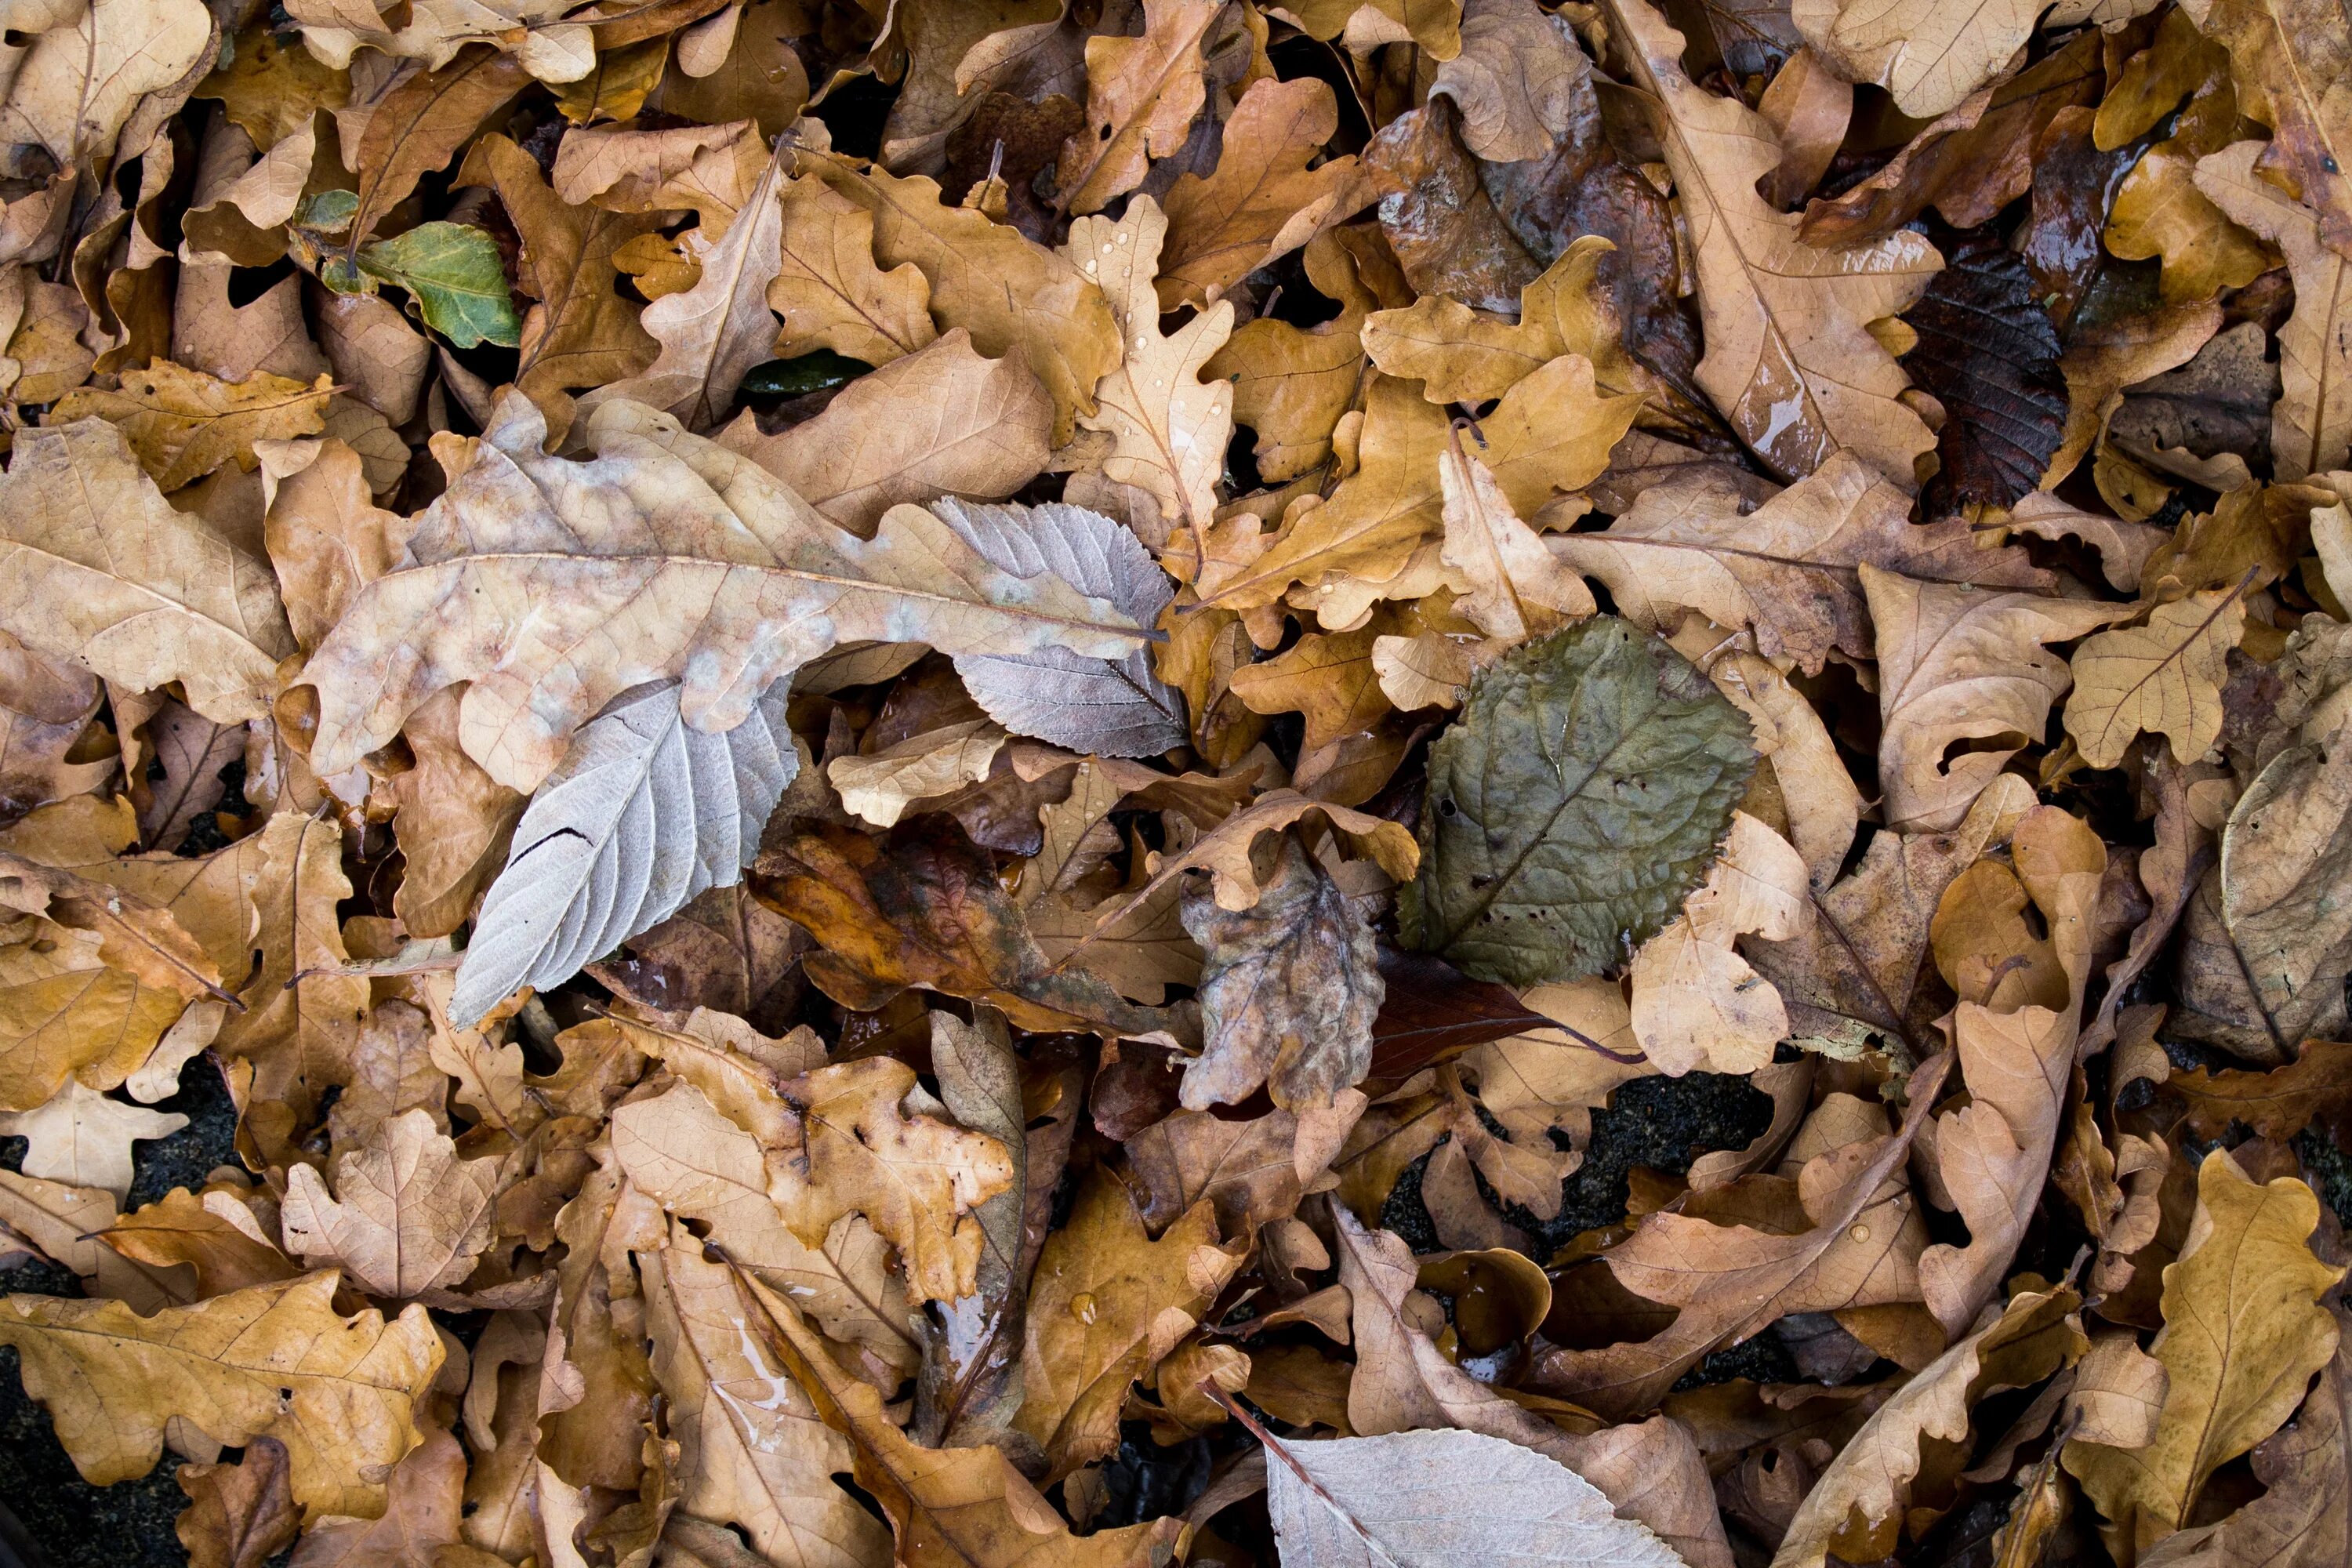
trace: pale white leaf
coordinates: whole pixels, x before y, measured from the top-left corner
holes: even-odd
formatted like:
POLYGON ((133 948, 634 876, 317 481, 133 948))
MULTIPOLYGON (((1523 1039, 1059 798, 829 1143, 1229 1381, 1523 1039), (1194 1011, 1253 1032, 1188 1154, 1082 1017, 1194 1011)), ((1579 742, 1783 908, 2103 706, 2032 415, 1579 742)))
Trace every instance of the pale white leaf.
MULTIPOLYGON (((1153 675, 1148 645, 1118 660, 1087 657, 1050 646, 1033 653, 959 655, 956 668, 977 703, 1006 729, 1082 752, 1118 756, 1151 756, 1182 743, 1187 734, 1181 697, 1153 675)), ((1038 505, 975 504, 950 497, 931 503, 930 510, 993 566, 1021 577, 1052 575, 1092 597, 1107 601, 1142 627, 1153 627, 1172 595, 1172 586, 1133 532, 1101 513, 1061 501, 1038 505)))
POLYGON ((723 734, 708 734, 682 721, 677 682, 651 683, 624 693, 578 732, 559 765, 537 789, 517 828, 508 862, 484 900, 450 1000, 453 1021, 465 1027, 524 984, 545 990, 667 917, 706 889, 734 884, 756 853, 761 830, 799 763, 783 716, 789 682, 772 684, 747 721, 723 734))
POLYGON ((1685 1560, 1643 1525, 1616 1518, 1606 1497, 1593 1485, 1549 1457, 1498 1438, 1463 1430, 1422 1430, 1378 1436, 1285 1444, 1267 1464, 1268 1504, 1285 1568, 1530 1568, 1549 1564, 1583 1568, 1679 1568, 1685 1560))

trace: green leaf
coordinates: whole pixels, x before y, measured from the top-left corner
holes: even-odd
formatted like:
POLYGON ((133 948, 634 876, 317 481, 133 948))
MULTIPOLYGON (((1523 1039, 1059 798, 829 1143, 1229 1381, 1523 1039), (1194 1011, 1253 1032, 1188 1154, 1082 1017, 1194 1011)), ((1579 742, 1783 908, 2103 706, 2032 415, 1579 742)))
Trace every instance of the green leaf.
POLYGON ((764 362, 748 372, 739 390, 745 397, 792 397, 838 387, 873 371, 874 365, 823 348, 794 358, 764 362))
POLYGON ((426 324, 459 348, 471 348, 485 341, 509 347, 519 346, 520 325, 498 247, 487 232, 465 225, 432 221, 360 250, 357 258, 362 270, 411 292, 426 324))
POLYGON ((338 234, 347 229, 357 209, 358 196, 355 191, 331 189, 313 193, 301 198, 293 218, 294 226, 324 234, 338 234))
POLYGON ((1624 959, 1671 920, 1714 858, 1756 764, 1750 724, 1706 677, 1662 640, 1614 616, 1599 616, 1512 650, 1473 681, 1461 721, 1432 746, 1421 828, 1422 869, 1399 903, 1406 942, 1443 955, 1475 978, 1518 985, 1585 977, 1624 959))

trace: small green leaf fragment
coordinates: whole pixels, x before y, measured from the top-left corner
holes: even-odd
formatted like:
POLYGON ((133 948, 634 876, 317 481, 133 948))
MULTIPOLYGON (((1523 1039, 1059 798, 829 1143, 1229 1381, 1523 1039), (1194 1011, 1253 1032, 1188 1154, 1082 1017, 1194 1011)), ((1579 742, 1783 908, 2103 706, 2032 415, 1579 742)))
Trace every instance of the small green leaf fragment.
POLYGON ((303 197, 298 205, 293 219, 293 226, 323 234, 338 234, 348 228, 357 209, 358 198, 356 191, 330 189, 312 193, 303 197))
POLYGON ((836 388, 869 373, 875 366, 824 348, 794 358, 764 362, 747 373, 740 390, 745 397, 790 397, 836 388))
POLYGON ((1401 931, 1410 946, 1440 953, 1472 977, 1517 986, 1584 978, 1623 960, 1670 921, 1712 862, 1757 763, 1750 723, 1700 671, 1663 640, 1617 617, 1601 615, 1514 649, 1473 680, 1461 721, 1432 746, 1421 827, 1422 869, 1400 899, 1401 931))
POLYGON ((361 249, 356 259, 368 274, 409 291, 426 324, 459 348, 471 348, 485 341, 509 347, 519 346, 520 323, 497 245, 486 232, 466 225, 433 221, 361 249))

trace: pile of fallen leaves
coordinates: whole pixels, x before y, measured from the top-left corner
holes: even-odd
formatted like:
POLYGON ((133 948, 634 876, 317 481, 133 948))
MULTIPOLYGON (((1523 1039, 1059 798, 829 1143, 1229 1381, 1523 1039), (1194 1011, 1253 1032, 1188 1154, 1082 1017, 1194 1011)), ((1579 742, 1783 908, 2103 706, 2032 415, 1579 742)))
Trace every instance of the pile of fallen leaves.
POLYGON ((0 1254, 13 1260, 0 1347, 89 1483, 175 1468, 191 1563, 470 1567, 1575 1563, 2341 1564, 2352 1527, 2352 1325, 2343 1304, 2352 1024, 2352 24, 2318 0, 16 0, 0 51, 0 1254), (200 1083, 237 1114, 193 1184, 146 1179, 200 1083))

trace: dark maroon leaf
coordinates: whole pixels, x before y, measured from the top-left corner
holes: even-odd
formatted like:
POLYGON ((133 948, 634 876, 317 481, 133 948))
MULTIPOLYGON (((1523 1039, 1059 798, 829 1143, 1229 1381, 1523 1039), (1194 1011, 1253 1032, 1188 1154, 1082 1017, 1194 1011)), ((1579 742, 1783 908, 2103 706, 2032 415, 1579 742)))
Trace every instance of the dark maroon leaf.
POLYGON ((1374 1051, 1370 1075, 1361 1087, 1375 1096, 1424 1068, 1458 1056, 1477 1045, 1533 1029, 1558 1027, 1552 1020, 1524 1006, 1511 991, 1501 985, 1473 979, 1434 955, 1382 948, 1379 965, 1388 991, 1373 1026, 1374 1051))
POLYGON ((2035 489, 2060 441, 2069 405, 2058 363, 2060 342, 2026 263, 1994 238, 1973 236, 1948 248, 1948 265, 1905 317, 1920 339, 1904 363, 1916 383, 1943 404, 1947 417, 1937 447, 1941 467, 1923 496, 1929 516, 1950 513, 1969 503, 2007 506, 2035 489))

